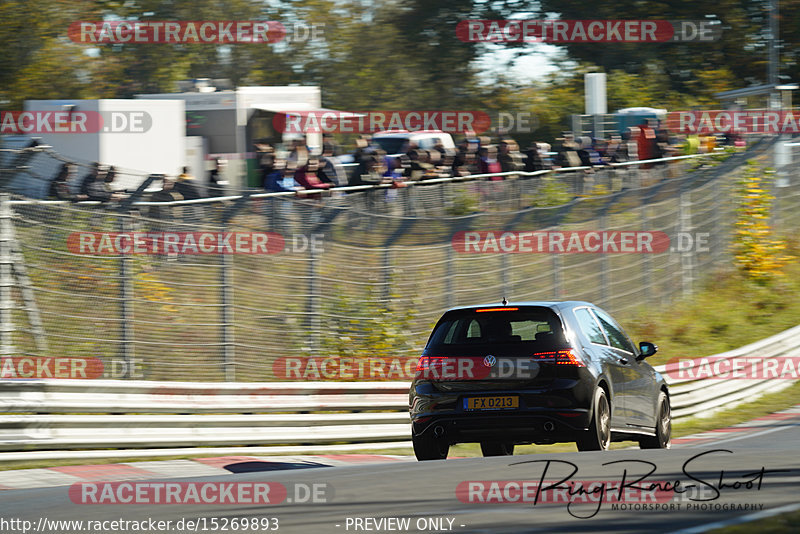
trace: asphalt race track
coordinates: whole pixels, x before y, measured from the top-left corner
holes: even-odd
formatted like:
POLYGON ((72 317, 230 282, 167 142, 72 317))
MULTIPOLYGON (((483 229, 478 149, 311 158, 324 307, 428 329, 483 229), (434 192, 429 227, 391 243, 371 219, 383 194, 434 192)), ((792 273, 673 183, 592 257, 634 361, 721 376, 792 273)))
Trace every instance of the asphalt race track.
MULTIPOLYGON (((679 439, 670 451, 621 450, 602 453, 576 453, 459 459, 431 462, 406 461, 303 469, 284 469, 265 463, 262 471, 258 464, 230 468, 238 474, 178 480, 204 482, 279 482, 288 489, 286 499, 274 505, 232 504, 215 505, 203 504, 77 504, 70 499, 70 486, 0 491, 0 517, 32 521, 34 532, 42 517, 52 520, 135 520, 172 521, 169 532, 226 532, 220 528, 227 522, 228 532, 275 532, 273 518, 278 520, 278 532, 305 533, 394 532, 516 533, 521 532, 700 532, 715 522, 736 520, 760 511, 797 508, 800 485, 800 406, 736 427, 679 439), (467 481, 554 481, 570 476, 562 487, 580 488, 578 481, 620 481, 625 477, 626 485, 647 474, 640 484, 678 482, 684 492, 657 503, 666 509, 641 509, 653 505, 652 500, 614 510, 614 498, 607 494, 607 502, 582 502, 568 507, 565 502, 469 503, 469 493, 456 494, 458 485, 467 481), (256 529, 231 528, 233 517, 261 521, 256 529), (306 490, 317 486, 316 503, 306 490)), ((102 532, 140 531, 115 529, 110 522, 102 532)), ((69 529, 56 530, 52 528, 43 532, 75 532, 69 529)), ((522 496, 512 489, 509 498, 522 496)), ((2 532, 16 532, 9 527, 2 532)))

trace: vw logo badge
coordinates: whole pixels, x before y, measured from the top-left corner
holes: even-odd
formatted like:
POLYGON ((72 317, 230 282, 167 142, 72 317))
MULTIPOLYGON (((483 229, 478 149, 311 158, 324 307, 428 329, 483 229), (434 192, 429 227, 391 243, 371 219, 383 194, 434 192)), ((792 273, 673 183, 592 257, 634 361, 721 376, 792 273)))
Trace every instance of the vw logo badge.
POLYGON ((488 355, 483 359, 483 364, 487 367, 493 367, 496 363, 496 358, 492 355, 488 355))

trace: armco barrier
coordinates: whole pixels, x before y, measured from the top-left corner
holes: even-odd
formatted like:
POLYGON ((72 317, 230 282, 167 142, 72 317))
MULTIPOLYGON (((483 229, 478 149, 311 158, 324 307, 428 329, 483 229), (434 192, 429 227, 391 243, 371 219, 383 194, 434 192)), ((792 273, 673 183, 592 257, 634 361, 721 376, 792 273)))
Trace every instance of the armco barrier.
POLYGON ((394 442, 409 439, 408 400, 408 384, 395 382, 359 382, 201 383, 172 382, 57 380, 15 381, 0 381, 0 410, 8 415, 0 416, 0 451, 74 449, 239 446, 259 444, 322 445, 336 443, 369 443, 394 442))
MULTIPOLYGON (((0 446, 0 451, 59 451, 67 455, 67 449, 97 449, 132 448, 161 450, 165 447, 208 447, 258 445, 326 446, 330 444, 376 444, 409 440, 408 382, 291 382, 269 383, 213 383, 61 380, 2 380, 0 386, 0 446)), ((765 393, 782 389, 795 382, 790 379, 723 379, 681 380, 665 375, 669 384, 674 419, 710 415, 713 411, 753 400, 765 393)), ((800 357, 800 325, 776 335, 725 353, 714 355, 715 359, 800 357)), ((21 454, 0 453, 0 461, 22 459, 21 454)), ((97 451, 106 455, 124 455, 123 451, 97 451)), ((665 365, 657 368, 665 374, 665 365)))
MULTIPOLYGON (((665 376, 670 386, 673 418, 704 415, 721 408, 727 408, 752 400, 765 393, 781 390, 795 382, 791 379, 731 379, 709 378, 694 380, 673 378, 665 373, 664 365, 655 368, 665 376)), ((781 358, 800 357, 800 325, 778 334, 727 352, 708 357, 709 358, 728 360, 745 357, 751 359, 781 358)), ((702 358, 696 358, 696 364, 702 361, 702 358)))

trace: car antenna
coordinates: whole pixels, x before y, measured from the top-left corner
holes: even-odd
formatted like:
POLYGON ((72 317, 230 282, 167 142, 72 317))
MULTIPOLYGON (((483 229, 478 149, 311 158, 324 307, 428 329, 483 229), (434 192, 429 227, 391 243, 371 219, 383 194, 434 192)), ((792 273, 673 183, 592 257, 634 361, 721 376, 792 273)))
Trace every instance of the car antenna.
POLYGON ((509 303, 508 302, 505 297, 505 295, 502 300, 502 305, 505 306, 509 303))

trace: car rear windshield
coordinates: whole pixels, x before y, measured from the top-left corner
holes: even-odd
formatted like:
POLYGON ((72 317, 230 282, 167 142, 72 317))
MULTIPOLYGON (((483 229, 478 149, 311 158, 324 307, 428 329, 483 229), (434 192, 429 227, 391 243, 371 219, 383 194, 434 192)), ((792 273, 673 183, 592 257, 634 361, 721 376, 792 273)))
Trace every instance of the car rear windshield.
POLYGON ((468 310, 453 312, 445 316, 435 329, 426 347, 431 350, 448 349, 461 346, 526 344, 525 346, 535 349, 539 346, 544 350, 564 346, 566 342, 564 338, 563 329, 559 318, 551 309, 543 307, 531 307, 497 311, 468 310))

